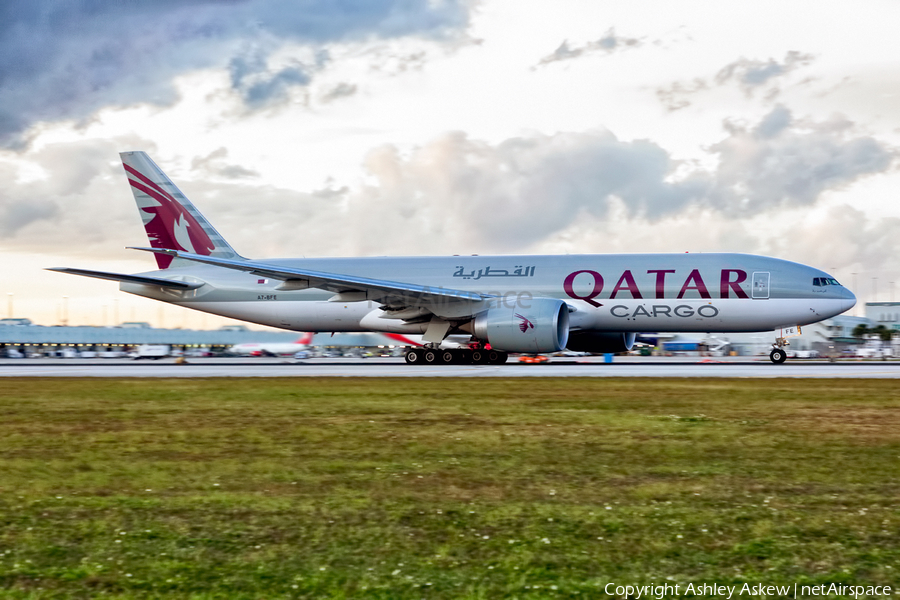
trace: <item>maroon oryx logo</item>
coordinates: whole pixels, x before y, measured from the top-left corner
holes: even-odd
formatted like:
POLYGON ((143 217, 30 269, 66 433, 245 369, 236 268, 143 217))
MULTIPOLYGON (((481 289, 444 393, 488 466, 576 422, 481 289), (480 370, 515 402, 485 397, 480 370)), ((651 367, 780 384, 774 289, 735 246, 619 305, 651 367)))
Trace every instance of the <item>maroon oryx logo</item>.
POLYGON ((524 334, 529 328, 533 329, 535 327, 533 323, 523 315, 516 313, 515 317, 521 320, 519 328, 524 334))

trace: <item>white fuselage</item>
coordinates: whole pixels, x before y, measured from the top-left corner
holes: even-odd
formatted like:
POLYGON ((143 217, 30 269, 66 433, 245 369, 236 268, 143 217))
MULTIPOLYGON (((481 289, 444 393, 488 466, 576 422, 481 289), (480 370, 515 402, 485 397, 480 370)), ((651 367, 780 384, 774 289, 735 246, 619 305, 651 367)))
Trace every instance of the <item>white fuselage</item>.
MULTIPOLYGON (((488 294, 492 297, 479 310, 500 306, 527 308, 535 298, 558 298, 569 305, 571 329, 625 332, 720 332, 769 331, 781 327, 816 322, 844 312, 855 304, 855 297, 841 285, 819 286, 813 283, 829 276, 818 269, 783 260, 746 254, 627 254, 615 255, 519 256, 323 259, 285 259, 266 261, 273 264, 300 265, 306 268, 488 294)), ((218 315, 291 330, 320 332, 365 331, 424 333, 428 320, 392 318, 382 310, 382 304, 359 297, 346 298, 320 289, 282 290, 282 282, 208 265, 194 264, 152 273, 204 285, 195 290, 175 291, 122 282, 122 290, 218 315)))

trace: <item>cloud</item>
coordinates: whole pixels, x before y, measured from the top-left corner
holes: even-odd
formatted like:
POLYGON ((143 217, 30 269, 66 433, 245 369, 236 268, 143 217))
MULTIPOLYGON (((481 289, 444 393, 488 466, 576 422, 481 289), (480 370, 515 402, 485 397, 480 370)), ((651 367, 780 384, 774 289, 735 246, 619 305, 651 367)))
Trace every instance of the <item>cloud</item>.
MULTIPOLYGON (((839 205, 830 208, 818 218, 804 222, 802 227, 793 227, 788 235, 774 237, 770 243, 771 250, 785 256, 797 256, 826 268, 837 266, 853 266, 856 272, 881 272, 886 276, 891 271, 895 277, 900 275, 895 258, 900 251, 900 218, 870 217, 858 209, 847 205, 839 205)), ((849 280, 841 282, 847 285, 853 283, 849 280)))
POLYGON ((674 166, 665 150, 649 141, 622 142, 607 130, 580 134, 563 134, 510 139, 495 146, 471 139, 461 133, 448 134, 404 157, 391 146, 372 151, 365 166, 375 182, 351 197, 350 216, 379 230, 399 232, 406 238, 437 236, 451 239, 455 247, 471 246, 508 251, 541 239, 570 225, 583 212, 605 216, 611 196, 623 198, 633 212, 664 214, 678 210, 697 192, 691 181, 670 183, 664 181, 674 166))
POLYGON ((719 156, 719 165, 714 176, 714 186, 708 200, 730 214, 740 215, 776 207, 811 205, 826 190, 839 189, 864 176, 889 170, 898 152, 869 136, 851 137, 852 124, 839 116, 825 122, 797 121, 785 107, 777 106, 754 127, 742 127, 728 123, 729 136, 711 147, 711 151, 719 156))
POLYGON ((225 147, 221 147, 204 157, 197 157, 192 160, 191 167, 195 170, 201 170, 210 175, 222 177, 228 179, 236 179, 258 177, 259 173, 253 170, 237 165, 229 164, 224 161, 228 155, 228 151, 225 147))
POLYGON ((542 135, 510 139, 495 146, 472 139, 461 133, 449 134, 404 156, 390 145, 372 152, 365 166, 374 183, 350 195, 348 212, 358 228, 394 232, 386 243, 384 236, 359 236, 358 254, 374 252, 388 242, 398 248, 415 246, 417 239, 441 240, 441 245, 459 249, 476 248, 480 251, 517 251, 550 240, 584 220, 639 220, 647 224, 676 219, 692 211, 706 212, 735 223, 757 214, 777 215, 779 211, 813 206, 825 191, 841 189, 866 176, 890 170, 897 151, 872 137, 852 135, 852 124, 838 118, 823 122, 796 120, 785 107, 777 107, 755 125, 742 127, 728 122, 725 138, 708 149, 718 162, 714 169, 697 169, 676 177, 680 165, 659 145, 646 140, 622 141, 607 131, 542 135))
MULTIPOLYGON (((803 215, 821 209, 822 196, 892 168, 897 151, 874 138, 856 133, 851 122, 837 118, 822 122, 795 118, 785 107, 777 107, 755 124, 727 123, 722 140, 708 148, 716 167, 687 169, 664 148, 648 140, 621 140, 607 130, 515 137, 493 145, 456 131, 405 152, 389 145, 372 149, 364 164, 365 183, 348 188, 329 184, 324 190, 304 191, 279 188, 249 179, 257 174, 230 165, 225 148, 194 159, 184 171, 167 166, 165 157, 154 157, 240 253, 255 256, 532 252, 537 250, 608 251, 617 244, 625 250, 667 250, 681 246, 762 252, 796 251, 762 235, 743 233, 748 222, 761 219, 763 232, 789 214, 793 224, 803 215)), ((116 154, 121 147, 153 147, 146 141, 115 139, 51 145, 28 155, 48 176, 18 185, 14 169, 0 169, 0 215, 7 215, 0 242, 6 250, 76 251, 106 257, 111 250, 138 243, 145 237, 116 154), (97 214, 103 214, 103 227, 97 227, 97 214)), ((870 222, 864 226, 876 238, 892 244, 893 225, 883 232, 870 222)))
POLYGON ((329 103, 339 99, 349 97, 356 94, 358 90, 357 85, 344 82, 340 82, 321 95, 320 100, 323 103, 329 103))
POLYGON ((5 237, 13 234, 17 231, 33 222, 52 218, 57 215, 59 208, 55 203, 41 198, 24 200, 18 199, 10 199, 0 196, 0 205, 3 209, 0 213, 0 235, 5 237))
POLYGON ((764 61, 742 58, 723 67, 715 76, 716 83, 721 85, 731 81, 736 81, 749 96, 758 88, 803 66, 810 64, 815 59, 813 55, 801 53, 796 51, 789 51, 781 62, 771 59, 764 61))
POLYGON ((773 100, 780 94, 779 82, 787 75, 814 61, 814 55, 789 50, 781 62, 771 58, 767 60, 752 60, 743 57, 723 67, 709 80, 705 78, 698 78, 685 82, 675 82, 656 90, 657 96, 669 112, 679 110, 691 105, 691 99, 699 93, 734 83, 750 98, 759 90, 764 90, 766 99, 773 100))
POLYGON ((177 99, 171 80, 178 74, 197 69, 229 67, 234 88, 251 108, 263 107, 284 99, 291 88, 306 85, 314 69, 323 63, 270 65, 269 56, 289 42, 313 46, 416 35, 437 39, 450 39, 468 26, 470 0, 353 0, 338 3, 327 0, 309 0, 300 4, 287 0, 235 0, 224 2, 205 0, 140 0, 132 2, 90 2, 9 0, 0 4, 0 144, 8 147, 23 143, 22 135, 34 122, 64 119, 83 119, 104 106, 139 103, 170 104, 177 99))
MULTIPOLYGON (((133 218, 133 204, 111 203, 110 198, 122 197, 127 190, 121 165, 118 161, 118 149, 132 145, 136 141, 128 136, 114 139, 48 145, 38 151, 29 152, 28 159, 38 176, 26 182, 19 181, 18 172, 11 166, 0 171, 0 249, 43 252, 61 250, 77 254, 90 251, 107 253, 112 249, 108 244, 110 240, 123 240, 119 235, 128 230, 133 218)), ((142 141, 143 147, 153 150, 152 143, 142 141)))
POLYGON ((577 58, 589 53, 598 52, 612 53, 626 49, 639 47, 643 42, 638 38, 630 38, 616 35, 614 28, 609 28, 601 38, 579 47, 570 47, 568 40, 564 40, 556 50, 539 61, 539 66, 561 61, 577 58))
MULTIPOLYGON (((306 86, 310 81, 313 68, 297 60, 279 69, 271 69, 263 53, 257 49, 250 54, 236 56, 228 63, 232 89, 237 91, 248 108, 256 109, 283 102, 289 98, 291 88, 306 86)), ((321 61, 316 68, 321 66, 321 61)))
POLYGON ((709 88, 707 81, 701 78, 697 78, 688 82, 675 82, 667 87, 657 89, 656 94, 668 111, 673 112, 688 107, 691 103, 689 97, 709 88))

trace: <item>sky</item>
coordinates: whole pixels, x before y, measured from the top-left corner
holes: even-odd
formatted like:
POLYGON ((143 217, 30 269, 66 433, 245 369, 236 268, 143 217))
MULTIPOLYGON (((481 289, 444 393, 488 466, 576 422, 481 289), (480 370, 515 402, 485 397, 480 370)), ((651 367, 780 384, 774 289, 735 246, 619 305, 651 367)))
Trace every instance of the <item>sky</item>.
POLYGON ((125 249, 147 241, 117 153, 146 150, 241 255, 249 257, 658 252, 748 252, 784 258, 826 269, 865 301, 899 300, 900 210, 900 61, 893 24, 900 22, 900 4, 887 0, 866 3, 748 0, 719 3, 695 1, 477 0, 107 0, 10 0, 0 4, 0 245, 1 315, 30 318, 39 324, 106 325, 134 319, 168 327, 217 327, 227 321, 120 293, 115 283, 44 271, 63 266, 131 273, 155 269, 151 255, 125 249))

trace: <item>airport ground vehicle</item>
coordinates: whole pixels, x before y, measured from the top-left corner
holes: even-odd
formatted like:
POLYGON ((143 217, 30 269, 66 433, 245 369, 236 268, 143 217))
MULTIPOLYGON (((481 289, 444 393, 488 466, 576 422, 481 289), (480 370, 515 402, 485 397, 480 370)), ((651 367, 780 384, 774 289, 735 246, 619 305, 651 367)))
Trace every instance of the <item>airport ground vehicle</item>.
POLYGON ((132 355, 135 360, 144 359, 149 359, 156 360, 168 357, 172 354, 171 347, 167 345, 155 344, 142 344, 136 348, 132 355))
POLYGON ((543 355, 523 355, 519 357, 519 362, 527 364, 541 364, 549 362, 549 358, 543 355))
MULTIPOLYGON (((408 351, 407 363, 414 364, 445 355, 452 361, 478 362, 487 347, 497 352, 551 353, 566 349, 580 352, 612 353, 630 350, 638 332, 742 332, 765 331, 817 322, 853 308, 856 296, 822 270, 785 260, 749 254, 716 253, 407 257, 248 259, 238 254, 154 162, 143 152, 125 152, 120 155, 151 246, 136 249, 154 253, 158 270, 133 275, 72 268, 55 268, 66 273, 117 281, 123 291, 201 311, 290 330, 314 332, 367 331, 423 335, 424 348, 408 351), (449 335, 470 335, 469 349, 441 346, 449 335)), ((770 357, 775 364, 786 360, 784 337, 775 338, 770 357)))

